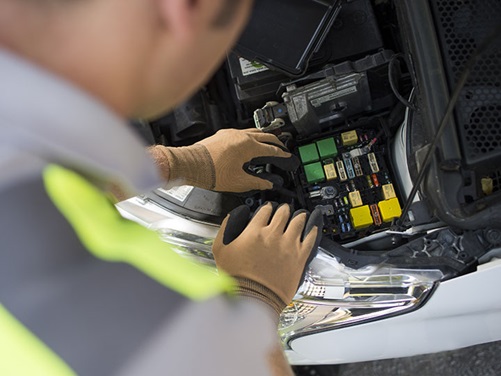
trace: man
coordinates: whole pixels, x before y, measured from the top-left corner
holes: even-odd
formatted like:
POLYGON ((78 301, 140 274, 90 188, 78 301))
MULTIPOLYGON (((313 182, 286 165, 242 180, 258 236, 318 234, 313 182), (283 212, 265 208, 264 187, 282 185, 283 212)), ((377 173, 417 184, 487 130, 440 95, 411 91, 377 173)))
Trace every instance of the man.
MULTIPOLYGON (((125 118, 154 116, 173 108, 192 94, 212 74, 243 27, 253 4, 250 0, 0 0, 0 334, 0 375, 196 375, 245 375, 288 374, 292 373, 277 345, 276 328, 279 312, 292 300, 308 257, 319 239, 320 214, 292 213, 288 205, 264 205, 249 222, 249 209, 239 208, 225 219, 213 248, 220 276, 177 256, 153 232, 121 218, 105 194, 113 184, 130 193, 145 191, 161 184, 157 169, 134 134, 125 127, 125 118)), ((181 149, 157 148, 150 150, 160 166, 162 177, 223 191, 240 191, 271 188, 277 181, 271 176, 258 177, 247 174, 241 167, 255 158, 291 168, 290 156, 275 137, 255 131, 224 131, 191 147, 181 149)))

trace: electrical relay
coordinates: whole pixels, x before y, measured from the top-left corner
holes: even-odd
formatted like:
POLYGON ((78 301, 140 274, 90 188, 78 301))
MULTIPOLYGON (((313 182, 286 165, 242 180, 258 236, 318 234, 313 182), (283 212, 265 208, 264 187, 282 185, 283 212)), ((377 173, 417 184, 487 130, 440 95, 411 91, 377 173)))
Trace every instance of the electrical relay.
POLYGON ((369 129, 356 129, 332 134, 297 146, 296 151, 301 161, 298 189, 304 205, 310 210, 320 208, 324 215, 324 235, 340 240, 359 237, 390 226, 393 220, 401 216, 401 207, 390 171, 387 167, 385 144, 378 139, 379 135, 376 129, 369 129))

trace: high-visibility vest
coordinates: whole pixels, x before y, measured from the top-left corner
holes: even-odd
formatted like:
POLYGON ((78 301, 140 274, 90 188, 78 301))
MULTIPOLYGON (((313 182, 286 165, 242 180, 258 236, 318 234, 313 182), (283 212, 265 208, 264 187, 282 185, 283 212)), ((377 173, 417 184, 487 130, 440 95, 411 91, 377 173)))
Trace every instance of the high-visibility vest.
MULTIPOLYGON (((166 287, 193 300, 205 300, 225 292, 231 293, 234 283, 231 277, 223 274, 216 275, 213 271, 186 259, 176 253, 153 232, 134 222, 124 219, 104 194, 92 184, 75 172, 55 165, 49 165, 45 170, 43 176, 46 191, 54 204, 71 225, 83 245, 96 257, 105 261, 128 263, 166 287)), ((0 304, 0 376, 19 375, 38 375, 63 376, 76 374, 70 367, 8 311, 5 307, 0 304)))

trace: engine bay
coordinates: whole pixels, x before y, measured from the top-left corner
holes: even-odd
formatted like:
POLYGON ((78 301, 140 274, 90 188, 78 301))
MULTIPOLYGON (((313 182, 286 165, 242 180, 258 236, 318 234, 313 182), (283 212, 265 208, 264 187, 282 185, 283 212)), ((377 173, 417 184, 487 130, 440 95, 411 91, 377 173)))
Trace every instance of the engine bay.
MULTIPOLYGON (((486 172, 478 167, 454 170, 453 158, 443 158, 440 165, 444 173, 438 179, 450 178, 451 172, 461 175, 460 192, 436 197, 421 184, 414 198, 407 199, 419 172, 419 166, 434 136, 432 126, 426 124, 427 104, 417 61, 413 60, 408 40, 412 28, 402 24, 408 15, 403 14, 405 6, 391 1, 352 0, 331 2, 319 27, 315 30, 316 48, 312 50, 310 43, 308 65, 301 58, 288 69, 274 62, 284 56, 267 59, 261 54, 242 47, 249 37, 245 36, 204 88, 172 112, 149 123, 155 143, 170 146, 186 146, 209 136, 223 128, 257 128, 276 135, 300 161, 300 168, 294 173, 287 173, 271 165, 250 165, 253 174, 268 173, 278 174, 283 181, 281 189, 243 194, 211 192, 195 188, 158 189, 147 197, 166 209, 197 221, 219 224, 228 212, 238 205, 245 204, 254 210, 267 201, 290 204, 294 209, 321 210, 324 216, 324 237, 331 247, 340 251, 370 257, 384 251, 386 256, 406 254, 413 246, 428 241, 437 243, 436 254, 427 253, 430 265, 440 263, 445 249, 459 249, 453 258, 463 262, 463 270, 459 264, 454 270, 465 272, 480 255, 466 265, 465 261, 470 255, 460 257, 461 246, 447 244, 446 238, 458 243, 474 231, 484 254, 501 241, 490 233, 492 242, 483 242, 487 236, 486 218, 474 225, 449 226, 446 216, 441 214, 434 200, 457 200, 467 214, 470 205, 477 203, 477 211, 481 212, 480 202, 492 202, 501 188, 496 181, 497 171, 486 172), (451 236, 429 235, 434 230, 453 231, 451 236)), ((290 38, 303 31, 294 29, 290 38)), ((280 20, 282 26, 293 21, 280 20)), ((448 150, 445 146, 440 152, 446 154, 448 150)))
MULTIPOLYGON (((249 205, 254 210, 265 201, 287 202, 297 209, 321 209, 325 220, 324 235, 333 240, 343 242, 361 238, 388 228, 400 216, 403 199, 392 167, 390 142, 397 124, 403 121, 404 106, 396 99, 392 89, 401 89, 404 95, 408 95, 411 87, 408 73, 403 73, 397 54, 385 45, 372 3, 368 0, 356 0, 344 4, 321 48, 313 55, 311 64, 305 74, 293 77, 289 74, 239 56, 236 51, 230 53, 225 63, 203 90, 167 117, 156 121, 152 125, 157 131, 157 141, 169 145, 178 146, 187 145, 213 133, 223 124, 240 128, 258 127, 264 131, 274 133, 302 163, 296 174, 287 174, 271 166, 250 166, 254 173, 272 172, 281 176, 284 183, 279 191, 252 193, 232 201, 249 205), (340 40, 344 41, 337 50, 333 44, 340 40)), ((224 210, 211 220, 220 221, 224 215, 224 210)), ((169 200, 173 196, 160 191, 162 198, 169 200)), ((208 216, 202 216, 198 219, 209 220, 208 216)))

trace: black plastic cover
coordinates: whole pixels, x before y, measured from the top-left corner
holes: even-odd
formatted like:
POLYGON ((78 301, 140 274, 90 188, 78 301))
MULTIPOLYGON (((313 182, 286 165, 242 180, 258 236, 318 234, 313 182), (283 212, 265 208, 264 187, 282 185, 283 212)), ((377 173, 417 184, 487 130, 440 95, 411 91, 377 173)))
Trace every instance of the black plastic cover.
POLYGON ((310 59, 317 50, 324 40, 341 8, 342 0, 325 0, 321 1, 307 0, 256 0, 254 10, 250 20, 235 48, 238 54, 252 61, 260 61, 289 75, 296 76, 303 74, 306 70, 310 59))
MULTIPOLYGON (((338 63, 365 57, 378 51, 383 48, 383 42, 380 30, 370 0, 352 0, 344 3, 329 32, 324 42, 316 53, 311 58, 307 74, 316 70, 322 69, 326 65, 332 63, 338 63)), ((281 83, 287 82, 291 79, 282 72, 272 70, 259 63, 251 62, 239 56, 234 51, 228 55, 227 64, 232 83, 232 90, 237 108, 242 108, 241 119, 250 119, 255 109, 263 107, 267 101, 281 101, 276 92, 281 83)))
POLYGON ((351 0, 344 3, 329 32, 324 42, 318 51, 312 57, 310 61, 310 67, 320 67, 326 64, 361 58, 369 54, 376 52, 384 47, 383 41, 380 29, 370 0, 351 0))

